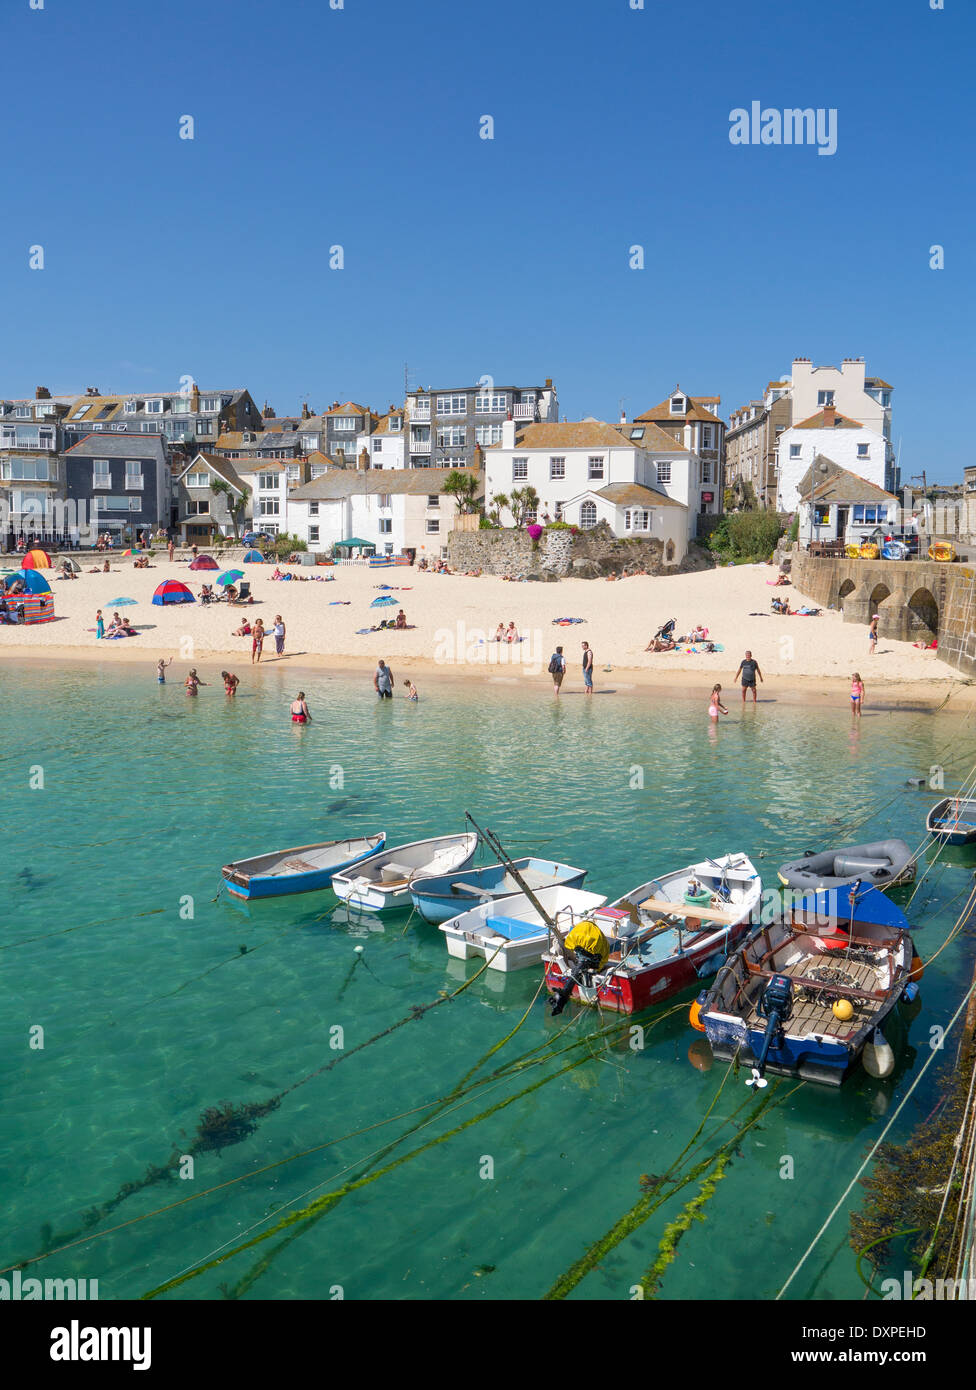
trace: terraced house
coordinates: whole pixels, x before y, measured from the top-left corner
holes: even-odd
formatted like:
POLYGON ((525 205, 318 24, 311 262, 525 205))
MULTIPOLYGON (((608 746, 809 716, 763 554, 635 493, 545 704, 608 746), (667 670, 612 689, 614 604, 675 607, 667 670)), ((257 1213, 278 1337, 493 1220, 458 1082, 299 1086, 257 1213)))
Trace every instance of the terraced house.
POLYGON ((79 510, 87 509, 90 523, 97 534, 110 534, 116 542, 134 539, 140 530, 154 532, 169 525, 171 487, 169 466, 163 441, 160 435, 128 436, 90 434, 67 448, 62 455, 67 500, 79 510))
POLYGON ((723 510, 724 477, 723 473, 725 424, 716 412, 722 401, 719 396, 692 397, 678 384, 664 401, 634 418, 629 430, 642 425, 652 425, 670 437, 692 456, 691 470, 687 478, 687 493, 681 498, 695 516, 719 516, 723 510))
POLYGON ((510 420, 521 426, 558 421, 558 402, 551 378, 546 378, 544 386, 475 386, 418 390, 407 393, 405 409, 407 426, 406 457, 411 468, 475 466, 475 448, 483 450, 501 442, 503 422, 510 420))
POLYGON ((63 443, 62 421, 70 408, 72 397, 52 397, 47 388, 38 387, 34 399, 0 400, 0 505, 5 513, 0 528, 7 545, 22 532, 52 543, 68 540, 65 508, 53 506, 65 500, 64 472, 59 458, 63 443))
POLYGON ((246 389, 202 390, 194 384, 189 389, 174 392, 101 395, 95 387, 73 402, 63 425, 68 445, 90 433, 159 434, 167 446, 190 450, 213 447, 221 433, 260 428, 261 415, 246 389))

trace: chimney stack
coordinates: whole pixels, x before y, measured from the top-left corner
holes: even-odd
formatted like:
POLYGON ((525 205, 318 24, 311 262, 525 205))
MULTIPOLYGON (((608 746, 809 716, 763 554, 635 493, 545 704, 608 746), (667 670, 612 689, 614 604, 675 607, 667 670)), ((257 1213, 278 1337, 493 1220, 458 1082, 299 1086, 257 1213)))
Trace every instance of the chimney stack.
POLYGON ((303 403, 302 412, 301 418, 304 420, 310 418, 311 416, 310 410, 307 402, 303 403))
POLYGON ((825 427, 834 427, 836 424, 836 409, 832 404, 824 407, 823 415, 825 427))
POLYGON ((46 400, 51 398, 51 394, 48 388, 43 386, 36 387, 35 396, 35 400, 46 400))
POLYGON ((509 418, 504 421, 502 425, 502 436, 501 443, 503 449, 514 449, 516 445, 515 436, 515 421, 509 418))
POLYGON ((622 426, 627 423, 626 411, 622 409, 619 422, 622 426))

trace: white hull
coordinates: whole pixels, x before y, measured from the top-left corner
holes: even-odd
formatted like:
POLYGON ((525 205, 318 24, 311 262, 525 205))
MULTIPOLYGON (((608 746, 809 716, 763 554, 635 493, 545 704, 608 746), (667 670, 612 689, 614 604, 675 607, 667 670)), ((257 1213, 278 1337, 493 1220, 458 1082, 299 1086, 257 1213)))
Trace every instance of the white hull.
POLYGON ((362 911, 377 912, 411 905, 410 883, 412 879, 421 875, 446 873, 466 868, 473 859, 477 846, 477 835, 466 833, 453 836, 439 837, 388 848, 363 860, 348 872, 334 875, 332 882, 333 891, 339 899, 362 911))
MULTIPOLYGON (((520 970, 540 962, 548 947, 548 927, 525 894, 481 905, 440 924, 440 931, 444 933, 449 955, 457 959, 484 957, 490 969, 505 972, 520 970)), ((556 919, 559 929, 565 933, 578 921, 606 903, 606 896, 581 890, 559 886, 541 890, 535 895, 544 909, 556 919)))

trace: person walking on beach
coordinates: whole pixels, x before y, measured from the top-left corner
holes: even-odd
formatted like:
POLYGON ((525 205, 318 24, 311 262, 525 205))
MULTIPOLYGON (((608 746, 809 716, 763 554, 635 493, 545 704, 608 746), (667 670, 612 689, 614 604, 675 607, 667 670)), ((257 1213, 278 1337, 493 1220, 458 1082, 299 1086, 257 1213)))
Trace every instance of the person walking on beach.
POLYGON ((392 672, 383 659, 379 659, 378 666, 374 675, 374 687, 380 699, 388 698, 392 699, 394 677, 392 672))
POLYGON ((872 616, 869 628, 869 655, 875 655, 878 639, 878 631, 879 615, 876 614, 872 616))
POLYGON ((710 696, 709 709, 709 715, 713 723, 717 723, 719 714, 720 713, 728 714, 728 709, 721 703, 721 694, 722 688, 720 684, 716 684, 713 688, 710 696))
POLYGON ((275 640, 276 650, 278 657, 284 653, 284 646, 286 631, 285 625, 280 614, 275 616, 274 626, 272 632, 275 640))
POLYGON ((161 684, 165 684, 165 670, 167 666, 172 664, 172 658, 168 661, 161 659, 157 662, 157 682, 161 684))
POLYGON ((857 717, 861 716, 862 703, 865 691, 865 687, 859 673, 855 672, 852 677, 851 694, 850 694, 852 709, 852 714, 857 717))
POLYGON ((304 691, 299 691, 297 697, 292 703, 290 709, 292 722, 298 724, 305 724, 309 722, 311 718, 304 691))
POLYGON ((742 700, 745 704, 748 689, 752 689, 753 703, 757 703, 757 695, 756 678, 763 682, 763 677, 758 662, 753 659, 751 651, 747 650, 744 658, 741 662, 735 676, 737 680, 741 672, 742 700))
POLYGON ((234 674, 227 671, 222 671, 221 676, 225 686, 225 692, 228 697, 232 697, 236 695, 236 691, 239 685, 239 678, 234 674))
POLYGON ((252 665, 255 661, 260 662, 265 632, 263 620, 259 618, 256 622, 252 634, 252 665))
POLYGON ((560 695, 560 689, 566 670, 566 663, 562 646, 557 646, 549 662, 548 671, 553 678, 554 690, 556 697, 560 695))
POLYGON ((172 563, 174 559, 175 543, 171 537, 168 543, 168 558, 170 563, 172 563))
POLYGON ((582 641, 582 648, 583 656, 582 663, 582 667, 585 691, 585 695, 591 696, 593 692, 593 670, 594 654, 587 641, 582 641))
POLYGON ((102 610, 97 610, 96 619, 96 625, 95 629, 96 633, 96 640, 104 638, 105 630, 105 624, 102 612, 102 610))

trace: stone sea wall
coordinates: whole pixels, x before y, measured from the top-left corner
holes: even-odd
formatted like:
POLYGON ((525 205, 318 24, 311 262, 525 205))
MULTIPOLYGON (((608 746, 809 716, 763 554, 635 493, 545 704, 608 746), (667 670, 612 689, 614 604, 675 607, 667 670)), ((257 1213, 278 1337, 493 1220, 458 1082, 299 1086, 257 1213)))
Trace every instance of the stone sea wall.
POLYGON ((674 573, 701 567, 701 558, 688 557, 681 565, 665 564, 662 541, 652 539, 623 539, 615 537, 608 527, 601 525, 574 536, 570 530, 545 528, 536 548, 525 530, 506 528, 463 532, 453 531, 448 535, 448 563, 452 569, 463 571, 478 569, 487 574, 499 575, 512 574, 545 581, 567 576, 595 578, 627 570, 643 570, 652 574, 674 573))

